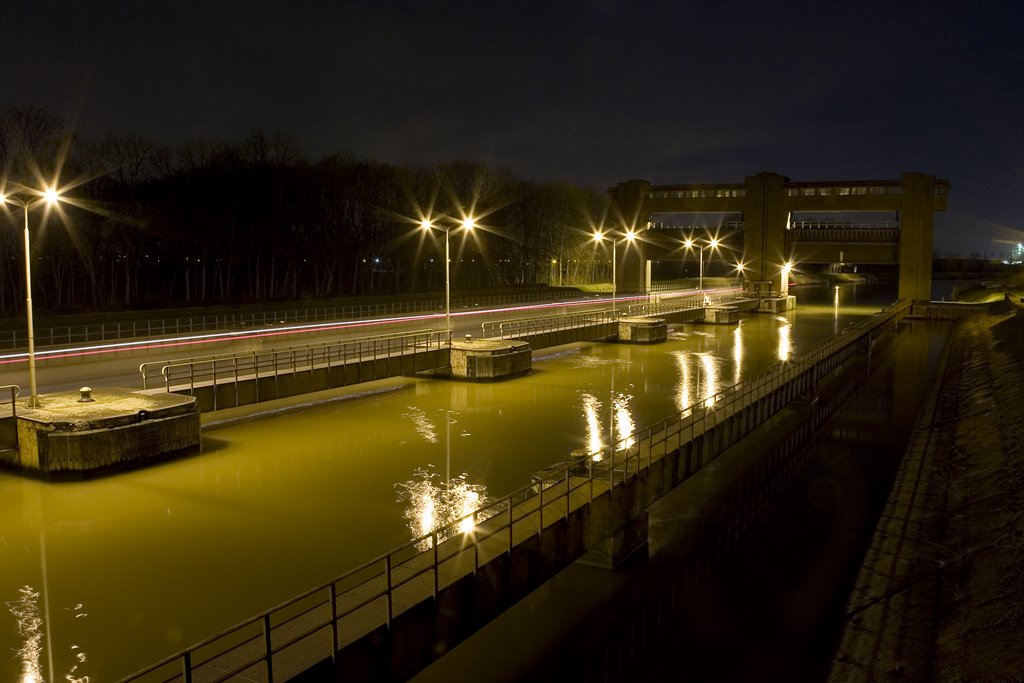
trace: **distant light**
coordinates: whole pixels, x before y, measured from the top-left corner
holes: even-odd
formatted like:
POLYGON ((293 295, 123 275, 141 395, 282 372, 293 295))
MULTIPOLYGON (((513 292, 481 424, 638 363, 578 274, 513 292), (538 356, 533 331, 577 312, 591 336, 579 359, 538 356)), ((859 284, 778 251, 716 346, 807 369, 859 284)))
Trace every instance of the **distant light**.
POLYGON ((716 238, 712 238, 709 243, 710 247, 714 248, 718 247, 719 243, 718 239, 716 238))
POLYGON ((475 219, 471 216, 467 216, 462 220, 462 225, 465 230, 473 230, 475 226, 475 219))
POLYGON ((637 235, 636 231, 630 229, 625 233, 625 238, 629 241, 633 241, 636 239, 636 235, 637 235))
POLYGON ((425 219, 420 222, 420 227, 424 230, 430 230, 433 226, 431 221, 429 220, 425 219))
POLYGON ((600 242, 603 238, 603 232, 599 230, 596 230, 593 235, 593 240, 596 242, 600 242))
POLYGON ((694 243, 692 239, 686 239, 684 243, 684 245, 687 249, 691 249, 692 248, 694 243))
POLYGON ((48 204, 56 204, 59 198, 59 193, 55 189, 51 188, 47 188, 43 193, 43 197, 48 204))

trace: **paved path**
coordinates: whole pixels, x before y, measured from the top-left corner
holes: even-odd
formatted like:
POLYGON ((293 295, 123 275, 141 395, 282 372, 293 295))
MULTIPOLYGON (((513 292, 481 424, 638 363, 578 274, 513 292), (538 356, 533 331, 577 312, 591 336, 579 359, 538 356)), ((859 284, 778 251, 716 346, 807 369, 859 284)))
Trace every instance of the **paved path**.
POLYGON ((1010 312, 966 321, 951 345, 941 381, 932 387, 847 607, 848 622, 832 666, 831 682, 920 681, 1024 681, 1024 383, 1024 315, 1010 312))

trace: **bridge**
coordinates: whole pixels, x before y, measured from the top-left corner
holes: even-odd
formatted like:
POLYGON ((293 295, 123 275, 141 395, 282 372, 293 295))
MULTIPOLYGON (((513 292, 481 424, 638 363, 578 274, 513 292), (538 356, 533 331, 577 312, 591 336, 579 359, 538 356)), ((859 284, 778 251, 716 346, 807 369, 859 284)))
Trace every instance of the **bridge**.
MULTIPOLYGON (((451 367, 451 349, 444 333, 430 330, 416 330, 337 340, 326 342, 142 363, 139 368, 144 391, 178 393, 195 397, 200 411, 209 412, 414 373, 444 372, 451 367)), ((747 311, 757 308, 760 300, 736 293, 710 294, 706 301, 694 294, 659 301, 630 304, 620 310, 597 310, 497 321, 485 321, 481 327, 483 338, 527 342, 532 350, 589 340, 614 339, 618 333, 618 321, 624 317, 656 317, 672 323, 687 322, 703 317, 710 306, 728 306, 747 311)))
MULTIPOLYGON (((778 174, 767 172, 747 177, 742 184, 653 185, 647 180, 627 180, 609 189, 609 195, 625 226, 637 229, 649 223, 653 215, 680 213, 722 213, 743 215, 732 227, 743 233, 742 260, 745 276, 750 280, 771 282, 774 291, 783 291, 783 270, 786 263, 830 263, 899 264, 899 300, 926 300, 930 298, 934 212, 946 210, 950 182, 917 172, 904 173, 900 180, 797 182, 778 174), (899 216, 896 221, 867 219, 855 221, 794 220, 794 214, 875 214, 885 211, 899 216)), ((643 291, 647 290, 646 261, 679 259, 685 256, 679 245, 688 231, 654 228, 621 255, 618 270, 620 291, 643 291)))

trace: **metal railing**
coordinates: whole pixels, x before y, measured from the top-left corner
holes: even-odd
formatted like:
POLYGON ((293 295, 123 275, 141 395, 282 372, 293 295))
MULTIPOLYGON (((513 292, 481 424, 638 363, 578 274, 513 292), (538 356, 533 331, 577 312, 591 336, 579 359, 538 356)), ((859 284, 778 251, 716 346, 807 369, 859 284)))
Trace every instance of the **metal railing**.
POLYGON ((614 312, 610 310, 577 312, 555 315, 506 320, 502 321, 487 321, 481 324, 483 336, 489 338, 511 339, 536 334, 595 326, 614 322, 618 316, 618 312, 614 312))
POLYGON ((9 391, 10 397, 9 401, 10 405, 11 417, 16 417, 16 399, 20 394, 20 386, 11 384, 12 385, 0 385, 0 392, 5 392, 9 391))
MULTIPOLYGON (((113 340, 243 329, 281 325, 381 317, 398 317, 415 313, 444 312, 444 299, 419 300, 373 303, 348 306, 320 307, 274 311, 259 311, 197 316, 186 316, 162 319, 84 324, 34 329, 34 339, 37 346, 51 346, 61 344, 78 344, 113 340)), ((451 308, 472 308, 482 306, 497 306, 559 299, 572 300, 591 298, 588 294, 552 290, 526 294, 510 294, 494 296, 452 298, 451 308)), ((0 349, 14 349, 27 347, 27 331, 19 327, 0 332, 0 349)))
POLYGON ((428 350, 438 350, 447 345, 447 331, 422 330, 420 331, 395 333, 274 349, 190 358, 182 360, 149 362, 140 365, 144 389, 153 388, 157 374, 166 392, 187 389, 193 392, 197 386, 237 383, 242 379, 272 377, 295 372, 334 366, 371 358, 385 358, 428 350))
MULTIPOLYGON (((331 656, 341 648, 383 626, 389 629, 395 616, 464 576, 477 572, 489 560, 510 552, 518 544, 542 533, 545 527, 568 517, 576 509, 594 502, 595 496, 635 478, 641 470, 758 401, 782 389, 791 400, 804 385, 813 382, 816 365, 846 350, 873 330, 888 325, 909 311, 909 303, 883 311, 820 345, 799 360, 772 368, 751 381, 738 383, 582 458, 547 468, 544 478, 351 570, 338 577, 123 679, 191 682, 201 671, 203 682, 216 683, 241 674, 265 681, 283 680, 331 656)), ((681 475, 688 479, 705 464, 700 459, 681 475)))
POLYGON ((820 229, 795 229, 787 230, 785 234, 787 242, 794 243, 798 242, 807 243, 822 242, 826 243, 839 242, 856 243, 860 242, 881 243, 894 243, 898 241, 899 229, 856 229, 852 228, 834 229, 820 229))

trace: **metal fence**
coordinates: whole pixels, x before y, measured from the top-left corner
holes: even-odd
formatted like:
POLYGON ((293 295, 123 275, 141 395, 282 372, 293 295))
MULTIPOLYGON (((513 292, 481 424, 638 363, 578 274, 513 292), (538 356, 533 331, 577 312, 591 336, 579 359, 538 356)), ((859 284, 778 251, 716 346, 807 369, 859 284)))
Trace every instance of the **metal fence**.
MULTIPOLYGON (((7 393, 9 392, 10 399, 9 400, 10 412, 12 417, 16 417, 16 399, 20 394, 20 386, 11 384, 13 385, 4 385, 0 386, 0 392, 7 393)), ((0 410, 6 412, 7 408, 5 404, 0 410)))
POLYGON ((146 362, 139 366, 144 390, 161 385, 166 391, 183 390, 194 391, 198 386, 237 383, 242 379, 272 377, 301 371, 334 366, 371 358, 387 358, 427 350, 438 350, 447 344, 447 331, 422 330, 411 332, 403 332, 251 352, 223 354, 169 361, 146 362))
POLYGON ((807 229, 794 229, 786 230, 785 236, 787 243, 832 243, 836 242, 843 243, 894 243, 898 241, 899 233, 898 229, 886 229, 882 228, 864 229, 847 228, 843 229, 829 229, 825 228, 807 229))
POLYGON ((16 400, 20 393, 20 387, 16 385, 1 385, 0 392, 6 397, 9 393, 9 403, 6 401, 0 405, 0 450, 13 449, 18 448, 17 425, 17 411, 16 400))
MULTIPOLYGON (((874 331, 895 322, 909 310, 908 304, 885 310, 820 345, 796 362, 782 364, 747 382, 736 384, 584 457, 547 468, 544 478, 490 503, 444 527, 425 534, 328 582, 132 675, 124 681, 146 680, 222 682, 238 675, 262 681, 284 680, 334 655, 340 648, 382 627, 389 628, 395 616, 465 576, 476 572, 490 560, 510 551, 518 544, 542 533, 546 526, 568 517, 575 509, 594 502, 595 496, 635 478, 642 469, 758 401, 781 391, 791 400, 805 383, 814 381, 818 363, 827 363, 835 355, 850 356, 852 347, 874 331)), ((684 478, 698 471, 703 464, 700 460, 683 474, 684 478)))
MULTIPOLYGON (((40 346, 67 345, 113 340, 243 329, 258 327, 380 317, 395 317, 417 313, 444 312, 444 299, 419 300, 373 303, 349 306, 323 307, 196 316, 186 316, 163 319, 85 324, 34 329, 34 342, 40 346)), ((527 294, 511 294, 492 296, 454 298, 451 303, 452 309, 509 305, 541 301, 586 299, 592 296, 579 292, 551 290, 527 294)), ((0 349, 14 349, 27 347, 27 332, 19 327, 0 332, 0 349)))
POLYGON ((586 312, 576 312, 557 315, 534 317, 501 321, 488 321, 481 324, 483 337, 492 338, 511 339, 546 332, 552 332, 604 324, 614 322, 618 314, 609 310, 586 312))

